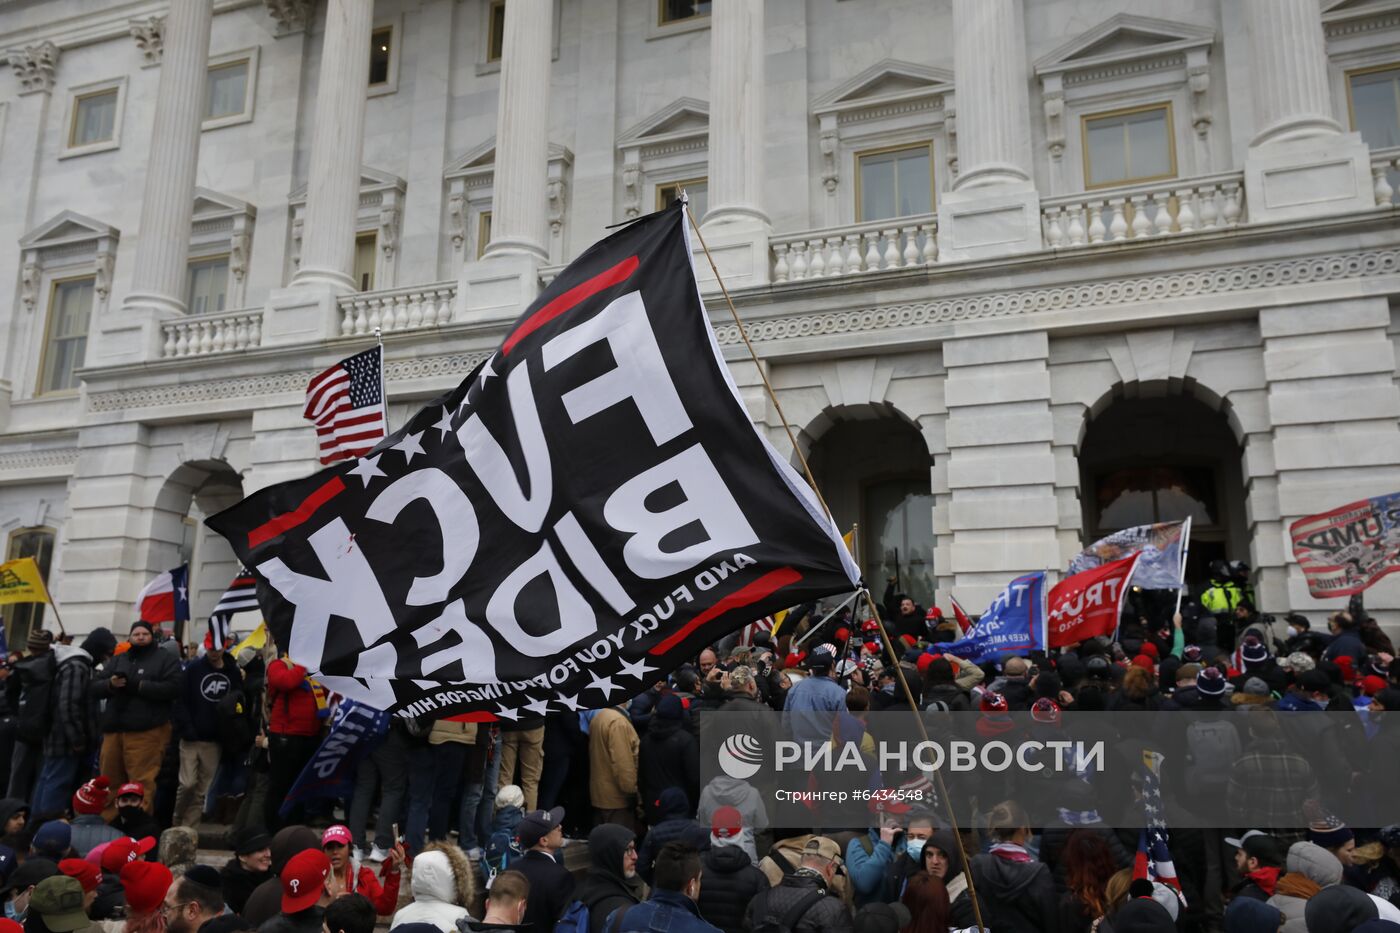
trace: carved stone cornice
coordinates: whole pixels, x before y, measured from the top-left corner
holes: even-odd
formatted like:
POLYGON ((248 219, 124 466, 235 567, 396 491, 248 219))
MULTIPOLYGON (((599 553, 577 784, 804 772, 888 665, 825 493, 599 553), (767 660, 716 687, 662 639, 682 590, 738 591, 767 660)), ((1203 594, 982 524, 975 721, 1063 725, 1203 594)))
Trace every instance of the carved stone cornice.
POLYGON ((65 470, 70 468, 76 463, 79 450, 75 447, 19 451, 7 453, 0 453, 0 473, 40 470, 65 470))

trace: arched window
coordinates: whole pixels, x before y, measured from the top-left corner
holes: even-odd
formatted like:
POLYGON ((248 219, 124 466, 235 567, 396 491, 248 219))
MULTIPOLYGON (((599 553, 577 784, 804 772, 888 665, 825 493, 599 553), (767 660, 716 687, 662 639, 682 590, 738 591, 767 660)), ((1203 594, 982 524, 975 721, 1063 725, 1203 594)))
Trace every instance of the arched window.
MULTIPOLYGON (((19 528, 9 535, 6 551, 6 561, 29 557, 34 558, 47 587, 49 577, 56 531, 48 527, 19 528)), ((7 645, 15 647, 23 646, 31 631, 42 628, 46 606, 41 603, 20 603, 2 607, 7 645)))

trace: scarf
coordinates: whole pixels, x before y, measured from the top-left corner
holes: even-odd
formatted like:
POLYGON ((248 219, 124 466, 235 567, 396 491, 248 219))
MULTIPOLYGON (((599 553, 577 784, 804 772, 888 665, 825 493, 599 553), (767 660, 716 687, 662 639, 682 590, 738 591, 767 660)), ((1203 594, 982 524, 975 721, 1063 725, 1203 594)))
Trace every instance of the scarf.
POLYGON ((1269 896, 1273 896, 1277 886, 1281 869, 1276 867, 1262 867, 1248 874, 1245 879, 1254 883, 1269 896))
POLYGON ((1057 809, 1060 818, 1068 827, 1080 827, 1096 825, 1102 823, 1102 819, 1098 811, 1093 809, 1080 811, 1076 810, 1070 810, 1062 807, 1057 809))
POLYGON ((967 880, 964 872, 959 872, 957 876, 945 884, 950 903, 966 890, 967 886, 967 880))
POLYGON ((1029 863, 1034 861, 1026 849, 1019 845, 1008 842, 1002 842, 992 846, 989 854, 1006 861, 1021 863, 1029 863))
POLYGON ((1322 889, 1314 880, 1299 872, 1289 872, 1277 880, 1275 893, 1280 896, 1294 897, 1303 900, 1309 900, 1322 889))

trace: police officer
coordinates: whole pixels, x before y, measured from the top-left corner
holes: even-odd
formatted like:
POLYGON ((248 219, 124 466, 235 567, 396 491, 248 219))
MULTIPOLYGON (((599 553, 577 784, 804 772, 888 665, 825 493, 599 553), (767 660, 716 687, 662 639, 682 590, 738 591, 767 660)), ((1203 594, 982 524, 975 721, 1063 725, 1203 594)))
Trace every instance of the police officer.
POLYGON ((1209 567, 1210 586, 1201 594, 1201 604, 1206 611, 1212 613, 1217 618, 1217 644, 1222 651, 1233 651, 1236 631, 1234 616, 1236 608, 1242 604, 1245 596, 1234 580, 1225 560, 1212 560, 1209 567))

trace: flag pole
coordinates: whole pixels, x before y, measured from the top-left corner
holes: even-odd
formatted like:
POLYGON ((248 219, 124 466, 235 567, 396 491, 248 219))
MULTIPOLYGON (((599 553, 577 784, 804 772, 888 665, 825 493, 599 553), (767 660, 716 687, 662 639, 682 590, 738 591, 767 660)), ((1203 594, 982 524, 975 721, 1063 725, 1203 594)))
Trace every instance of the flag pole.
POLYGON ((53 601, 50 593, 48 605, 53 611, 54 616, 59 628, 59 632, 60 636, 66 636, 67 634, 63 624, 61 618, 57 605, 53 601))
POLYGON ((1185 577, 1186 565, 1189 553, 1189 547, 1191 524, 1191 515, 1186 518, 1182 534, 1182 553, 1180 567, 1178 590, 1174 615, 1179 614, 1185 586, 1185 577))
MULTIPOLYGON (((758 371, 768 397, 782 422, 789 441, 828 520, 832 520, 832 513, 815 479, 809 463, 798 444, 760 358, 757 354, 695 219, 688 200, 682 191, 682 204, 713 273, 743 342, 758 371)), ((883 643, 912 714, 914 715, 924 742, 930 742, 926 728, 883 621, 880 617, 869 589, 865 587, 861 591, 869 610, 879 629, 883 643)), ((963 845, 951 799, 948 795, 941 776, 941 769, 936 769, 933 774, 937 780, 939 792, 944 801, 952 830, 960 851, 967 878, 969 894, 978 928, 985 929, 976 892, 970 861, 963 845)))
POLYGON ((390 433, 387 403, 387 387, 385 354, 381 327, 377 326, 374 329, 374 335, 379 349, 380 357, 379 364, 381 388, 381 403, 384 425, 385 437, 390 433))

